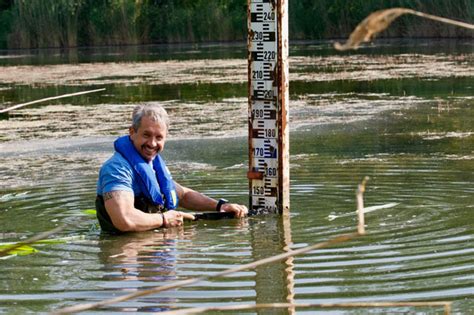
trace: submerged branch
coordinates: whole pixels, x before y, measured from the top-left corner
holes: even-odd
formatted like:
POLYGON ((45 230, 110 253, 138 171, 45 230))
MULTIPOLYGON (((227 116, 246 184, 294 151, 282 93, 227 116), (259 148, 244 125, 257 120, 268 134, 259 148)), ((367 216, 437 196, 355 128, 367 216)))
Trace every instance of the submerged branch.
POLYGON ((372 13, 367 17, 354 29, 346 43, 342 45, 336 42, 334 45, 335 49, 342 51, 352 49, 357 49, 362 42, 369 42, 379 33, 383 31, 390 26, 392 22, 400 16, 405 14, 409 14, 456 26, 469 29, 474 30, 474 25, 467 23, 446 18, 424 13, 410 9, 402 8, 393 8, 389 9, 381 10, 372 13))
POLYGON ((100 89, 90 90, 67 94, 51 97, 41 99, 20 104, 15 105, 11 107, 3 109, 0 110, 0 114, 6 113, 12 110, 34 104, 48 101, 53 100, 64 98, 81 95, 98 92, 103 91, 105 91, 105 87, 100 89))
POLYGON ((212 311, 228 311, 247 310, 270 309, 302 308, 360 308, 381 307, 385 308, 402 307, 444 307, 444 314, 450 314, 451 308, 451 302, 443 301, 435 302, 365 302, 331 303, 276 303, 256 304, 234 305, 210 307, 200 307, 171 311, 162 312, 160 315, 178 315, 195 314, 212 311))

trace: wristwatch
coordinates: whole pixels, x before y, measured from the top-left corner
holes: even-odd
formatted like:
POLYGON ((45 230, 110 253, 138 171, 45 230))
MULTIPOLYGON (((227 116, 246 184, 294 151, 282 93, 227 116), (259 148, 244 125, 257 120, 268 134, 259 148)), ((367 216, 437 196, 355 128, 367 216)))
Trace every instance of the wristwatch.
POLYGON ((229 203, 229 201, 225 199, 219 199, 219 200, 216 207, 216 211, 219 212, 220 212, 221 208, 223 204, 229 203))

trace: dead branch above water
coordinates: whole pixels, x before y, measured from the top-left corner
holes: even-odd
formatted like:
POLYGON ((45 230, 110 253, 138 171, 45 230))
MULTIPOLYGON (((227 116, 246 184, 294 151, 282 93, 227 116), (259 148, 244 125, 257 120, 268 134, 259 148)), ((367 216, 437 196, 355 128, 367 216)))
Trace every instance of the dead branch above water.
POLYGON ((392 22, 402 15, 409 14, 437 21, 443 23, 474 30, 474 25, 467 23, 450 19, 429 14, 405 8, 393 8, 389 9, 381 10, 372 13, 361 22, 354 30, 345 44, 335 43, 334 45, 335 49, 342 51, 352 49, 357 49, 362 42, 369 42, 379 33, 383 31, 390 26, 392 22))
POLYGON ((367 175, 358 186, 356 193, 357 212, 358 214, 358 233, 363 236, 366 232, 365 231, 365 223, 364 208, 364 204, 363 195, 365 191, 365 187, 367 182, 369 178, 367 175))

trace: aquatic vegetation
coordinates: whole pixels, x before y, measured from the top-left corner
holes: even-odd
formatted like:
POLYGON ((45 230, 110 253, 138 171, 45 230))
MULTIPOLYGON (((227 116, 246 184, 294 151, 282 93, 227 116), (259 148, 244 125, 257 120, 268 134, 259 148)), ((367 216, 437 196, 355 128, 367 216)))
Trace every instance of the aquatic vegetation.
POLYGON ((26 255, 38 252, 36 249, 30 246, 32 244, 36 244, 40 241, 44 240, 50 236, 64 229, 64 226, 59 226, 51 230, 40 233, 33 236, 25 240, 17 242, 4 244, 0 244, 0 257, 12 255, 26 255))
MULTIPOLYGON (((10 258, 14 256, 23 256, 33 254, 40 252, 34 245, 50 245, 65 244, 72 241, 82 240, 86 239, 84 235, 71 236, 61 237, 49 239, 42 239, 42 237, 47 237, 60 229, 54 229, 52 233, 49 231, 38 234, 27 240, 16 242, 0 243, 0 258, 5 257, 10 258)), ((89 215, 92 210, 84 210, 89 215)), ((95 211, 94 214, 95 217, 95 211)))
POLYGON ((96 209, 85 209, 87 210, 83 210, 82 213, 88 216, 90 216, 95 217, 96 215, 96 209))
MULTIPOLYGON (((144 84, 151 85, 165 85, 192 84, 197 87, 202 84, 246 83, 247 79, 246 59, 236 59, 191 60, 183 61, 178 60, 134 63, 113 62, 107 63, 88 63, 76 64, 3 66, 0 72, 0 84, 34 85, 101 86, 110 85, 139 86, 144 84)), ((298 56, 290 57, 290 82, 309 81, 321 81, 354 80, 358 81, 409 78, 422 78, 467 77, 472 74, 472 55, 460 55, 455 57, 444 54, 424 54, 409 53, 389 55, 368 55, 356 54, 348 56, 298 56), (319 71, 313 71, 316 65, 319 71)))
POLYGON ((21 256, 33 254, 38 252, 39 251, 35 248, 31 246, 27 245, 15 246, 17 244, 13 243, 9 243, 11 244, 0 244, 0 252, 3 252, 4 254, 0 256, 1 257, 17 256, 21 256))

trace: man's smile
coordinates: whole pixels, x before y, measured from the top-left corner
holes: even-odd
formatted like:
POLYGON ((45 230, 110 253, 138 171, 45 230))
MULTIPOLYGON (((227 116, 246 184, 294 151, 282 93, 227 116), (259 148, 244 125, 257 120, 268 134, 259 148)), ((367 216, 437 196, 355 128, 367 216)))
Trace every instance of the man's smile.
POLYGON ((158 147, 156 147, 154 148, 144 144, 143 146, 142 144, 142 150, 146 155, 151 156, 157 154, 159 150, 158 147))

